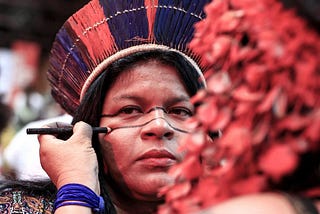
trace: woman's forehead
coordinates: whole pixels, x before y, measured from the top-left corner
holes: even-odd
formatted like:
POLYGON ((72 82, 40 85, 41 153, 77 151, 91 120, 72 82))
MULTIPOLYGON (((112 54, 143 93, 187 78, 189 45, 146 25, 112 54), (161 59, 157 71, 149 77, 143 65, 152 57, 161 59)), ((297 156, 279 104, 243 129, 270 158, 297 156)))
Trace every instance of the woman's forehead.
POLYGON ((125 70, 116 78, 115 83, 122 84, 128 84, 132 85, 137 84, 148 84, 151 82, 155 81, 161 84, 167 83, 168 84, 182 84, 181 77, 178 70, 174 66, 164 64, 160 62, 152 60, 153 61, 141 62, 125 70))
POLYGON ((189 99, 189 96, 185 87, 176 69, 170 66, 165 65, 151 62, 151 63, 142 64, 126 71, 121 73, 112 86, 107 94, 115 101, 119 100, 130 99, 147 96, 154 97, 154 95, 161 96, 169 96, 176 97, 180 99, 189 99))

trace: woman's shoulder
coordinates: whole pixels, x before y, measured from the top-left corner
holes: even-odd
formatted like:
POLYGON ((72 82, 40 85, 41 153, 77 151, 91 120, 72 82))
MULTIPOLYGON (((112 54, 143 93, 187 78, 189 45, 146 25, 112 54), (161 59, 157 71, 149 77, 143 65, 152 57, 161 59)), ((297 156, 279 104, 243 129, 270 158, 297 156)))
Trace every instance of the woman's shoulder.
POLYGON ((26 188, 20 186, 20 187, 14 186, 16 187, 10 187, 4 188, 0 190, 0 209, 2 214, 17 213, 40 214, 47 214, 52 213, 54 198, 54 193, 48 194, 47 190, 41 191, 38 189, 34 190, 30 187, 26 188))

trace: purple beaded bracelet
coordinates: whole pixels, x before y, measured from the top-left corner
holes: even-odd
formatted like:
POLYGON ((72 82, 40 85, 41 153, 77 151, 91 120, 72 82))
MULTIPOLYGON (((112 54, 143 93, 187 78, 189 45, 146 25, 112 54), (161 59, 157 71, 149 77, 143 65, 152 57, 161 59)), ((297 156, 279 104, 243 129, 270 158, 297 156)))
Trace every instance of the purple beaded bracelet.
POLYGON ((88 207, 92 209, 94 213, 101 214, 103 214, 105 209, 104 205, 104 201, 102 197, 97 195, 96 193, 89 188, 81 184, 71 183, 72 184, 67 184, 63 186, 58 190, 56 199, 54 203, 54 211, 58 208, 62 206, 72 205, 76 205, 88 207))

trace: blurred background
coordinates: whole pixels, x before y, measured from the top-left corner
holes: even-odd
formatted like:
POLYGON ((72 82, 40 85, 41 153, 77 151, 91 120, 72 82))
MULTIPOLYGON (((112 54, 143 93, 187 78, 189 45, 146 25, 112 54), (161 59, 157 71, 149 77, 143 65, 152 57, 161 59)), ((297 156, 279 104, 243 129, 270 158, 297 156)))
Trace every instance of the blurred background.
MULTIPOLYGON (((48 56, 56 33, 68 17, 88 2, 88 0, 53 0, 49 1, 43 0, 0 0, 0 177, 9 176, 20 178, 25 178, 21 174, 27 171, 33 174, 44 174, 39 163, 38 153, 37 136, 27 136, 23 128, 31 122, 49 118, 54 118, 64 113, 51 97, 48 82, 46 78, 48 56)), ((43 124, 29 124, 35 126, 40 126, 43 124)))
POLYGON ((55 34, 67 18, 75 11, 84 5, 89 0, 55 0, 51 1, 39 0, 0 0, 0 94, 2 101, 6 103, 13 108, 14 125, 17 130, 27 123, 33 120, 49 117, 60 113, 56 107, 51 108, 51 100, 46 77, 47 59, 55 34))
MULTIPOLYGON (((60 107, 53 102, 50 93, 50 89, 46 78, 47 62, 49 52, 56 33, 61 26, 68 17, 88 2, 88 0, 0 0, 0 102, 0 167, 5 164, 1 158, 1 151, 6 149, 17 132, 30 122, 34 121, 58 116, 64 113, 60 107)), ((294 8, 316 29, 320 32, 320 0, 281 0, 286 8, 294 8)))

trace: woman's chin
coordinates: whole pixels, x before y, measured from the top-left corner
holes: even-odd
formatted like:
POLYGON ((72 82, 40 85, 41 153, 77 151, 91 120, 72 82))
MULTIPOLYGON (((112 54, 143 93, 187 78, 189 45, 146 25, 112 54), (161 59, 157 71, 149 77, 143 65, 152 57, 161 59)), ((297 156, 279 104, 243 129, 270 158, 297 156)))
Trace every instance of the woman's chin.
POLYGON ((158 195, 160 194, 159 193, 160 189, 173 183, 174 180, 170 178, 169 177, 167 173, 164 174, 166 175, 149 175, 142 179, 140 181, 136 187, 137 191, 133 191, 134 197, 135 197, 141 200, 152 201, 162 201, 163 197, 158 195))

